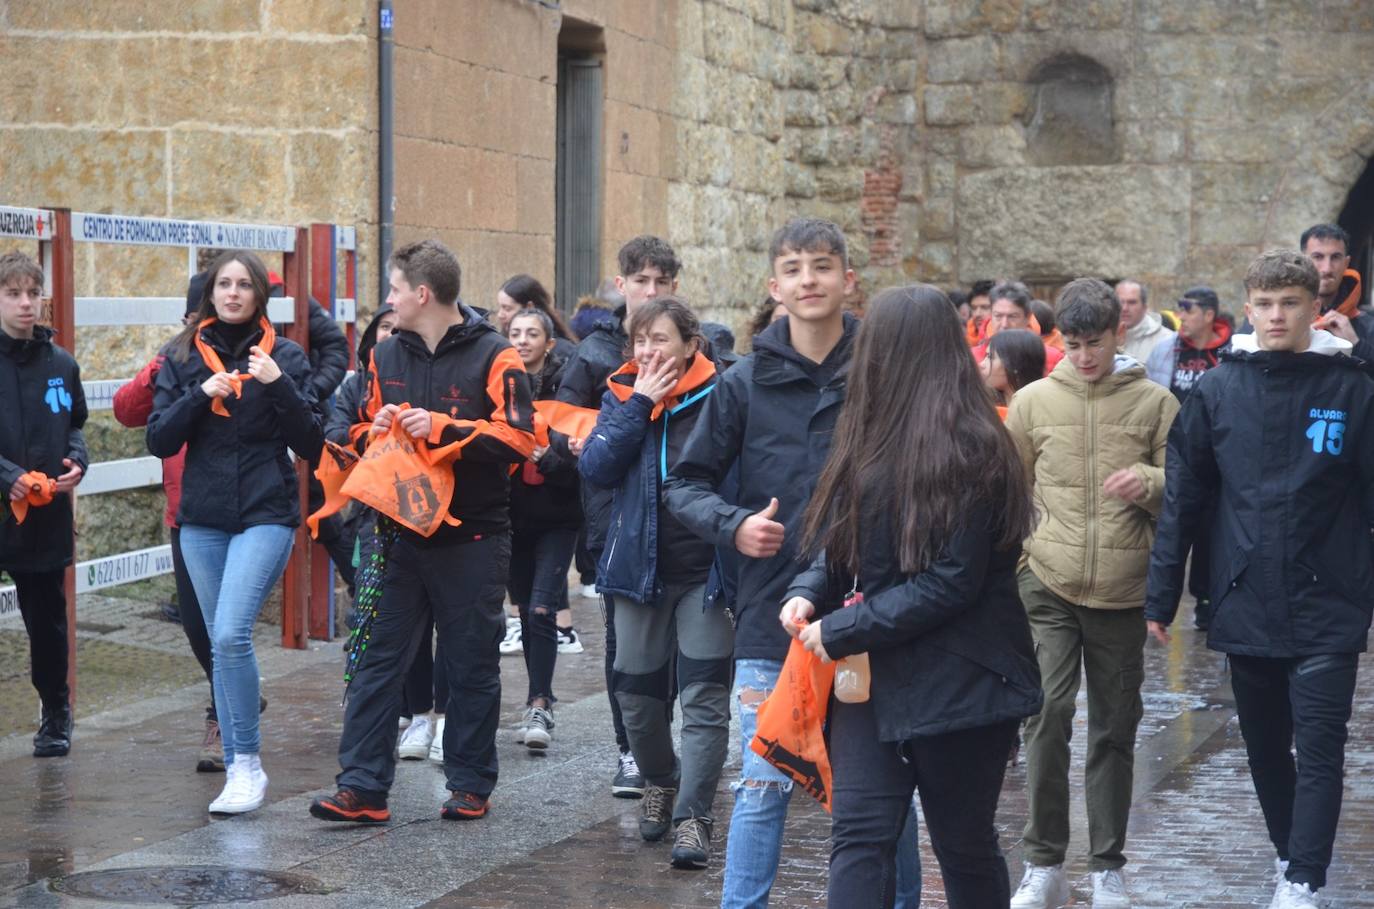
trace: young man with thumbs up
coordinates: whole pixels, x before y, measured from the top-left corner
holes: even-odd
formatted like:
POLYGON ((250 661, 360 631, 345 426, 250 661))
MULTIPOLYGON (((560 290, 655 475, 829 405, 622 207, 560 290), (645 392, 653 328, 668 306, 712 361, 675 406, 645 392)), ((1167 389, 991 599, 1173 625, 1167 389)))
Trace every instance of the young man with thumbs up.
POLYGON ((819 219, 793 219, 775 233, 770 246, 771 274, 768 283, 771 298, 784 305, 788 313, 754 338, 753 350, 719 379, 666 482, 663 496, 668 507, 691 531, 721 547, 732 547, 742 555, 737 579, 734 695, 740 710, 744 760, 728 837, 722 907, 765 906, 776 870, 791 787, 791 781, 750 750, 759 705, 776 683, 791 641, 775 618, 788 586, 801 567, 797 561, 801 517, 828 454, 831 434, 845 395, 845 370, 859 322, 842 308, 856 281, 847 259, 845 239, 836 224, 819 219), (739 501, 729 503, 716 492, 732 467, 738 469, 739 501))

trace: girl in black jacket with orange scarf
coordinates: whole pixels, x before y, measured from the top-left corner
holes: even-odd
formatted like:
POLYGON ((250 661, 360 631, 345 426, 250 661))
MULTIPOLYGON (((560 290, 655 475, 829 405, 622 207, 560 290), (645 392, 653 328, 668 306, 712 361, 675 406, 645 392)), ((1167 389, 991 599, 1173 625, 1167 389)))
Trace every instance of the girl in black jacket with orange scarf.
POLYGON ((266 316, 269 282, 264 263, 250 251, 226 251, 214 261, 195 320, 174 342, 158 377, 146 435, 149 452, 164 459, 187 447, 179 516, 182 553, 211 637, 216 710, 219 716, 227 775, 224 791, 210 806, 211 813, 238 814, 256 809, 265 799, 267 780, 260 761, 258 670, 252 642, 253 625, 264 601, 285 567, 300 514, 297 478, 287 450, 306 460, 318 456, 322 443, 321 425, 308 390, 309 366, 305 352, 290 340, 278 338, 266 316))

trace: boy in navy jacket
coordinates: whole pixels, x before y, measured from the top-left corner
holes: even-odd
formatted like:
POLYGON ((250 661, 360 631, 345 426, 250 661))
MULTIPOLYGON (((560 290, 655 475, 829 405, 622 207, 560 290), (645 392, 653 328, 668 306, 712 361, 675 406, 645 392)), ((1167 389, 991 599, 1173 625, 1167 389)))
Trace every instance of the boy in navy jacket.
POLYGON ((73 515, 71 497, 89 462, 81 429, 88 417, 78 367, 72 356, 54 343, 52 329, 37 324, 44 273, 30 257, 14 252, 0 256, 0 493, 5 499, 0 511, 0 568, 14 580, 20 611, 30 639, 31 679, 42 700, 41 725, 34 739, 35 757, 63 756, 69 753, 72 723, 67 680, 69 655, 64 570, 73 560, 73 515))
POLYGON ((1202 376, 1173 426, 1167 447, 1165 500, 1151 559, 1146 615, 1151 633, 1165 642, 1179 602, 1186 555, 1199 530, 1200 518, 1215 506, 1209 537, 1213 556, 1208 580, 1213 609, 1207 645, 1229 655, 1237 712, 1254 783, 1280 870, 1273 907, 1318 906, 1314 892, 1325 884, 1342 799, 1344 750, 1360 652, 1365 651, 1374 595, 1374 377, 1368 365, 1350 355, 1351 343, 1311 326, 1318 317, 1318 273, 1308 258, 1297 251, 1281 250, 1259 256, 1246 272, 1247 314, 1255 333, 1238 336, 1222 363, 1202 376))

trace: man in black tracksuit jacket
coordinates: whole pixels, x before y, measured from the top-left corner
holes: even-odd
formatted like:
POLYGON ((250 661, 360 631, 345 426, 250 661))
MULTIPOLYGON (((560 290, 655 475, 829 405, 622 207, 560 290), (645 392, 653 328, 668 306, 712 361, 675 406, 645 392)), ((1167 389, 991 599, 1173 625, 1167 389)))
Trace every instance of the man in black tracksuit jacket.
POLYGON ((1208 510, 1216 507, 1210 530, 1212 615, 1208 646, 1229 655, 1237 712, 1257 793, 1285 878, 1278 882, 1288 906, 1317 905, 1310 893, 1324 885, 1341 804, 1344 749, 1360 653, 1366 649, 1374 597, 1374 370, 1350 355, 1350 343, 1311 326, 1317 273, 1299 252, 1282 251, 1261 256, 1247 273, 1248 311, 1256 332, 1238 336, 1220 364, 1203 375, 1172 426, 1168 442, 1165 497, 1151 558, 1145 615, 1154 634, 1164 641, 1178 605, 1186 555, 1208 510), (1275 301, 1286 296, 1292 313, 1275 301))
POLYGON ((35 757, 63 756, 69 752, 72 724, 67 679, 69 658, 64 570, 73 560, 73 524, 72 491, 87 468, 88 458, 82 428, 88 416, 79 369, 73 357, 54 342, 52 329, 36 325, 43 275, 36 263, 18 252, 0 256, 0 497, 0 568, 14 580, 20 612, 30 640, 31 679, 42 701, 41 725, 33 743, 35 757), (58 492, 50 504, 30 508, 21 526, 10 506, 21 475, 37 471, 59 481, 58 492))
MULTIPOLYGON (((448 512, 460 525, 441 524, 428 538, 401 526, 386 558, 382 596, 367 648, 351 685, 339 750, 338 793, 314 801, 310 813, 325 820, 382 821, 390 818, 385 799, 393 781, 402 683, 432 616, 446 665, 450 691, 443 745, 445 775, 450 793, 440 816, 452 820, 483 818, 497 778, 496 736, 500 710, 499 644, 506 628, 503 605, 510 553, 509 478, 511 466, 525 461, 533 452, 533 408, 528 377, 514 348, 479 314, 457 300, 460 273, 456 257, 443 245, 428 239, 396 250, 389 265, 392 289, 387 302, 395 308, 399 325, 392 336, 373 347, 365 391, 354 420, 378 432, 398 422, 407 433, 437 446, 467 440, 451 466, 455 485, 448 512)), ((356 448, 365 451, 370 435, 359 433, 356 448)))

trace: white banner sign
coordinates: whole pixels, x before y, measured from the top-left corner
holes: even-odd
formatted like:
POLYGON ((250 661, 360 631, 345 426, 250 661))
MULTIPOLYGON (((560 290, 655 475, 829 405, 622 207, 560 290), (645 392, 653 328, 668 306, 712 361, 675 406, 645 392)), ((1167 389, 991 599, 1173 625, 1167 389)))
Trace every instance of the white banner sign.
POLYGON ((118 389, 127 383, 128 379, 118 379, 114 380, 83 380, 82 385, 88 411, 94 412, 112 409, 114 396, 118 389))
POLYGON ((295 248, 296 230, 285 226, 194 221, 138 217, 122 215, 72 212, 72 234, 76 241, 158 246, 236 248, 290 252, 295 248))
POLYGON ((50 210, 0 206, 0 235, 41 240, 51 239, 53 215, 50 210))
MULTIPOLYGON (((77 594, 86 593, 122 584, 172 573, 173 563, 170 545, 163 545, 78 563, 75 570, 77 594)), ((0 626, 21 621, 16 591, 12 585, 0 587, 0 626)))

